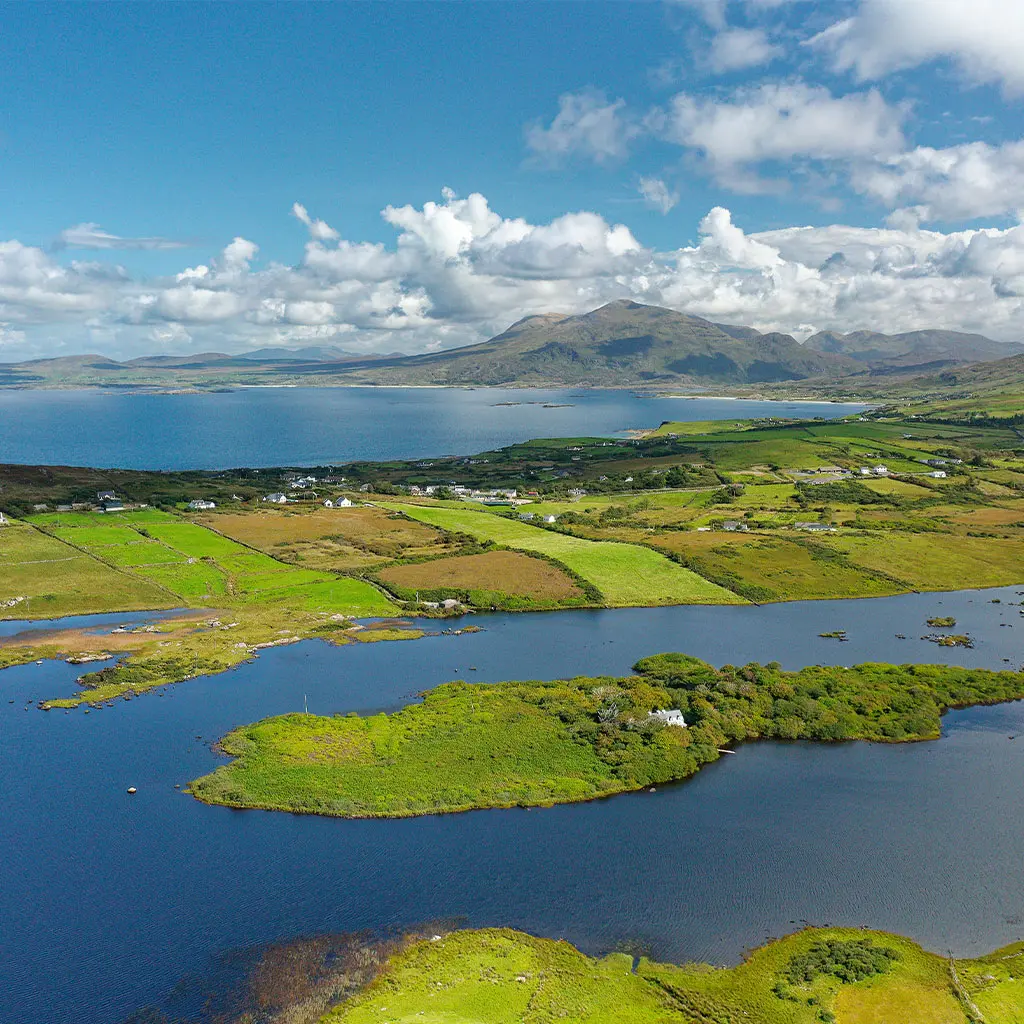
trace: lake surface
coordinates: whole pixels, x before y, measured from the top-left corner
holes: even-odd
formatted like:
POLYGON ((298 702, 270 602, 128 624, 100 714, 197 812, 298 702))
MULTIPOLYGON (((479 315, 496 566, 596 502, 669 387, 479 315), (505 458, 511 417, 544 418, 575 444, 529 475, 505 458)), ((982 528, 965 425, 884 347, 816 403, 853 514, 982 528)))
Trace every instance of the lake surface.
MULTIPOLYGON (((319 713, 389 709, 414 699, 415 692, 455 677, 480 681, 626 671, 639 656, 681 649, 718 663, 776 659, 788 667, 878 659, 1017 668, 1024 654, 1024 624, 1015 587, 998 590, 734 608, 683 607, 473 617, 484 633, 336 648, 314 641, 262 653, 257 661, 220 676, 195 680, 88 714, 24 710, 29 701, 71 690, 79 668, 54 662, 0 672, 0 964, 0 1019, 7 1024, 113 1024, 141 1006, 161 1004, 184 975, 203 976, 224 950, 305 935, 460 917, 469 925, 510 925, 569 940, 594 953, 632 942, 667 960, 735 961, 743 950, 802 922, 866 924, 912 935, 934 950, 977 954, 1024 935, 1024 702, 949 714, 939 742, 902 745, 749 744, 682 784, 587 804, 382 821, 353 821, 203 806, 175 789, 219 763, 209 745, 235 725, 303 707, 319 713), (974 649, 941 648, 918 639, 934 614, 953 615, 978 641, 974 649), (833 628, 849 631, 846 645, 816 636, 833 628)), ((95 628, 132 618, 102 616, 95 628)))
POLYGON ((0 391, 0 463, 67 465, 148 470, 201 469, 339 464, 359 460, 409 459, 479 452, 538 437, 605 436, 631 429, 655 427, 665 420, 711 420, 770 417, 838 417, 862 410, 864 405, 712 399, 659 398, 622 389, 250 388, 227 392, 178 395, 117 393, 90 391, 0 391))

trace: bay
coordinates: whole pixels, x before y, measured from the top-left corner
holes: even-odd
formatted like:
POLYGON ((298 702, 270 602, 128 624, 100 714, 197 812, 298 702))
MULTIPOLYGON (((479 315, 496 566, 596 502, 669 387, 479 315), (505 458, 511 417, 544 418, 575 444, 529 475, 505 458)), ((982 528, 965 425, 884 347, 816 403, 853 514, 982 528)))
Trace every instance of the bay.
POLYGON ((190 394, 123 393, 75 390, 34 391, 0 390, 0 463, 83 466, 145 470, 219 469, 249 467, 334 465, 357 460, 411 459, 470 454, 540 437, 608 436, 628 430, 655 427, 665 420, 695 421, 769 417, 832 418, 860 411, 864 405, 663 397, 617 389, 314 388, 287 387, 190 394))
POLYGON ((179 979, 210 971, 223 951, 312 933, 379 928, 454 917, 470 925, 509 925, 574 942, 591 953, 626 944, 665 959, 734 962, 744 949, 809 922, 875 926, 909 934, 933 949, 976 955, 1024 933, 1024 738, 1024 703, 949 713, 939 742, 901 745, 750 743, 684 783, 586 804, 381 821, 357 821, 208 807, 175 789, 220 763, 210 744, 235 725, 309 705, 317 713, 391 709, 446 679, 554 678, 580 673, 625 672, 640 655, 681 649, 717 664, 776 659, 787 667, 880 660, 1004 667, 1021 661, 1019 592, 1003 589, 736 608, 687 607, 472 617, 483 633, 337 648, 315 641, 262 653, 258 660, 223 675, 190 681, 88 714, 24 710, 28 701, 70 690, 80 669, 58 662, 0 672, 0 848, 5 851, 0 889, 0 1021, 115 1024, 139 1007, 163 1004, 179 979), (977 640, 974 649, 940 648, 919 639, 933 614, 951 614, 977 640), (851 638, 845 645, 817 635, 841 627, 851 638))

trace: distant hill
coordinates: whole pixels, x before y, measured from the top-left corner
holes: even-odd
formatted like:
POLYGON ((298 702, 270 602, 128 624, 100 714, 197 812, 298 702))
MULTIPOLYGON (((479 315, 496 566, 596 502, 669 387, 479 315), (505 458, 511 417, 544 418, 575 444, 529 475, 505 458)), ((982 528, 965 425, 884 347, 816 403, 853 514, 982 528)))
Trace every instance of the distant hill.
POLYGON ((830 331, 820 332, 807 339, 805 345, 810 350, 847 357, 875 369, 895 369, 908 370, 934 368, 962 363, 972 363, 999 359, 1024 353, 1024 344, 997 342, 982 335, 943 330, 921 330, 891 335, 866 330, 844 334, 830 331))
MULTIPOLYGON (((314 386, 356 384, 397 385, 523 385, 698 387, 723 390, 801 383, 802 389, 822 394, 883 389, 892 394, 911 378, 1024 352, 1024 345, 999 343, 978 335, 930 329, 893 335, 867 331, 850 333, 820 332, 802 345, 785 333, 764 333, 749 326, 721 324, 661 307, 621 299, 581 315, 543 314, 527 316, 487 342, 421 355, 358 355, 333 346, 275 347, 234 354, 210 353, 144 356, 121 362, 98 355, 78 355, 0 365, 0 387, 79 387, 180 389, 279 384, 314 386)), ((959 387, 927 378, 926 387, 959 387)))
POLYGON ((620 299, 586 314, 571 316, 548 314, 526 317, 487 342, 427 355, 380 361, 358 375, 375 383, 466 384, 584 384, 599 385, 695 383, 744 384, 793 380, 852 372, 862 368, 847 357, 807 349, 787 334, 763 334, 753 329, 727 326, 660 307, 620 299))

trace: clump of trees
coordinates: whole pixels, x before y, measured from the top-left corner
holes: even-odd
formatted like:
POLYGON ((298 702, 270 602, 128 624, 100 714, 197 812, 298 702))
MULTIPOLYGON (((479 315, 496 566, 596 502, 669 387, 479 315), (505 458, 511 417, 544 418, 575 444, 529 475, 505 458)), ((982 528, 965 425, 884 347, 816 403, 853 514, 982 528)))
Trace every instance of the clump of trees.
POLYGON ((887 971, 893 962, 899 958, 895 950, 878 945, 867 939, 859 940, 828 940, 817 942, 807 951, 792 958, 787 969, 787 977, 793 984, 809 984, 821 975, 830 975, 845 983, 853 983, 887 971))

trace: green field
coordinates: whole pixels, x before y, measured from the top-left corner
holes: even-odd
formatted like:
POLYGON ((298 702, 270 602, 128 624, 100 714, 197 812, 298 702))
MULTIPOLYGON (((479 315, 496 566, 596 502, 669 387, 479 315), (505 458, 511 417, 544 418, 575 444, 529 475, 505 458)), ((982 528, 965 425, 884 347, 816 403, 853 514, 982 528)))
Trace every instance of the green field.
POLYGON ((0 618, 44 618, 101 612, 168 608, 180 603, 172 593, 151 582, 123 574, 82 552, 23 523, 9 521, 0 530, 0 618))
POLYGON ((388 504, 411 518, 451 532, 461 532, 514 549, 538 552, 556 559, 595 586, 610 606, 644 606, 670 604, 723 604, 742 603, 743 599, 649 549, 634 545, 583 540, 488 513, 465 509, 388 504))
MULTIPOLYGON (((321 1024, 543 1024, 558 1021, 568 1024, 946 1024, 968 1024, 973 1018, 953 982, 948 961, 907 939, 886 933, 849 928, 812 928, 769 943, 754 952, 738 967, 716 968, 701 964, 675 966, 641 958, 634 969, 633 957, 619 952, 599 959, 587 957, 569 944, 503 929, 457 932, 414 944, 394 954, 378 978, 325 1016, 321 1024)), ((1022 950, 1018 945, 975 960, 956 960, 954 967, 967 996, 984 1014, 985 1024, 1019 1024, 1024 1006, 1022 950)))
MULTIPOLYGON (((140 634, 123 661, 80 677, 82 689, 72 697, 55 699, 46 706, 65 707, 135 694, 197 675, 222 671, 251 657, 261 645, 321 636, 328 626, 332 642, 344 643, 351 639, 338 623, 338 617, 390 616, 398 610, 377 587, 367 581, 288 565, 172 515, 145 510, 148 514, 61 513, 33 516, 33 525, 11 521, 0 529, 0 616, 21 618, 107 611, 175 607, 219 609, 207 621, 190 624, 183 634, 167 640, 156 634, 140 634)), ((58 636, 36 651, 22 645, 2 662, 75 654, 58 636)), ((81 643, 72 633, 65 643, 81 643)))
POLYGON ((172 591, 186 604, 222 605, 226 603, 269 602, 311 611, 340 612, 358 616, 389 615, 396 609, 375 587, 365 581, 294 567, 203 527, 154 510, 118 514, 116 519, 104 513, 41 514, 31 521, 57 538, 137 577, 172 591))
POLYGON ((835 741, 861 739, 888 742, 937 738, 941 713, 948 707, 1000 701, 1024 697, 1024 674, 934 666, 860 665, 850 669, 817 667, 786 673, 776 665, 714 668, 692 657, 669 654, 643 659, 629 678, 579 678, 557 682, 449 683, 427 692, 423 701, 390 715, 325 717, 293 713, 234 730, 220 744, 236 760, 191 783, 192 794, 208 803, 354 817, 394 817, 492 807, 532 806, 585 800, 688 777, 715 759, 726 744, 763 738, 835 741), (650 715, 656 709, 680 709, 688 727, 666 726, 650 715))

